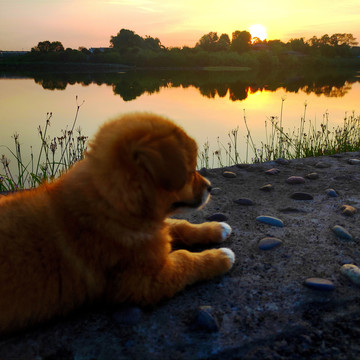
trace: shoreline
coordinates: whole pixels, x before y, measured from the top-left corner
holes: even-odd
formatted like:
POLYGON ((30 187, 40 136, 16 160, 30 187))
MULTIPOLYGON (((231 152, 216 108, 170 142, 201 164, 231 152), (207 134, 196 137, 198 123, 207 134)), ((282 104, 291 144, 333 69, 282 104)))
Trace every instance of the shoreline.
POLYGON ((103 72, 134 71, 197 71, 220 72, 239 72, 256 71, 250 67, 234 66, 203 66, 181 67, 177 66, 155 67, 147 67, 131 65, 104 63, 54 63, 48 62, 5 64, 0 62, 0 71, 37 71, 41 70, 45 73, 55 71, 59 73, 86 72, 92 71, 103 72))

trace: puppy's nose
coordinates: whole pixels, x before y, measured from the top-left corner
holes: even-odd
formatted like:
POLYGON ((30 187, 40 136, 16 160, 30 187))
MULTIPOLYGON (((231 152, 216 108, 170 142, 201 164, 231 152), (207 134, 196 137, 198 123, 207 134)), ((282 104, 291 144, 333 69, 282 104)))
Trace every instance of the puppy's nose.
POLYGON ((210 193, 212 189, 212 186, 210 185, 207 187, 207 191, 210 193))

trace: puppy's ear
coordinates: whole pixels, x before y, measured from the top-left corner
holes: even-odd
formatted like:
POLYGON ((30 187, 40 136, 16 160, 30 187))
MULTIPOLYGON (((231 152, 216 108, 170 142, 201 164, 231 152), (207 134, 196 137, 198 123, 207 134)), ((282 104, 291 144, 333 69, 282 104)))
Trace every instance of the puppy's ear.
POLYGON ((145 170, 150 176, 156 184, 166 190, 179 190, 185 185, 187 178, 187 169, 185 155, 182 148, 179 147, 179 145, 174 143, 171 138, 159 140, 140 145, 133 153, 134 159, 138 166, 145 170))

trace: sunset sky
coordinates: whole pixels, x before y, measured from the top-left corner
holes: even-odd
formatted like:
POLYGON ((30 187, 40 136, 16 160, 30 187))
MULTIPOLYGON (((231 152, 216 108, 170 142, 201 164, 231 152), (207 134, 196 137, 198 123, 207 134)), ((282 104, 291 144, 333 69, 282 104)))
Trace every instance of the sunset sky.
POLYGON ((360 0, 333 1, 329 0, 271 0, 240 1, 236 0, 123 0, 0 0, 0 50, 29 50, 40 41, 61 41, 65 47, 77 48, 81 46, 90 47, 109 46, 110 37, 117 34, 121 28, 132 30, 141 36, 149 35, 153 37, 158 37, 164 46, 194 46, 201 36, 211 31, 230 34, 236 30, 249 30, 251 25, 262 24, 267 29, 268 39, 279 39, 285 42, 292 38, 319 36, 336 33, 352 33, 360 42, 360 0))

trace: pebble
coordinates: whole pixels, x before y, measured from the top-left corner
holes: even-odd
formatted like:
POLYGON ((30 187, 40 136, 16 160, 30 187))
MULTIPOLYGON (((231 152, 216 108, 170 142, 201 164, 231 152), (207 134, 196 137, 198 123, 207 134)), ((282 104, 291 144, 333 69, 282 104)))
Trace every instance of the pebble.
POLYGON ((264 172, 268 175, 275 175, 279 173, 281 171, 277 168, 274 168, 267 170, 264 172))
POLYGON ((213 221, 222 222, 227 220, 228 218, 227 216, 221 213, 216 213, 212 215, 211 215, 206 218, 209 221, 213 221))
POLYGON ((217 187, 213 188, 212 188, 210 193, 212 194, 210 195, 217 195, 221 193, 221 189, 217 187))
POLYGON ((239 205, 248 206, 254 205, 254 202, 251 200, 247 198, 239 198, 241 199, 234 200, 235 203, 239 205))
POLYGON ((360 163, 360 159, 349 159, 348 162, 349 164, 354 165, 359 165, 360 163))
POLYGON ((265 216, 261 215, 263 216, 259 216, 255 219, 259 222, 274 226, 278 227, 282 227, 284 226, 283 221, 275 217, 269 216, 265 216))
POLYGON ((337 192, 333 189, 327 189, 326 192, 327 195, 331 197, 338 197, 338 196, 337 192))
POLYGON ((237 177, 236 173, 229 171, 224 171, 222 175, 224 176, 222 177, 229 178, 235 178, 237 177))
POLYGON ((142 316, 142 312, 140 308, 136 307, 127 307, 127 308, 120 310, 113 314, 113 320, 117 323, 121 325, 127 325, 131 326, 136 325, 140 322, 142 316))
POLYGON ((201 306, 198 310, 196 314, 195 318, 192 324, 192 327, 196 329, 203 330, 209 332, 215 332, 219 331, 219 324, 216 318, 213 314, 213 308, 210 306, 201 306))
POLYGON ((351 264, 344 264, 340 269, 341 274, 342 274, 349 278, 354 284, 359 285, 360 285, 360 269, 358 266, 351 264))
POLYGON ((355 207, 348 205, 343 205, 341 208, 343 214, 348 216, 352 216, 356 213, 357 209, 355 207))
POLYGON ((335 285, 329 280, 321 278, 309 278, 304 281, 304 285, 308 287, 316 290, 327 291, 332 291, 335 289, 335 285))
POLYGON ((267 184, 262 186, 261 185, 260 190, 264 191, 269 192, 273 190, 273 185, 271 184, 267 184))
POLYGON ((297 193, 293 193, 290 197, 295 200, 313 200, 313 196, 310 194, 302 192, 295 192, 297 193))
POLYGON ((275 237, 267 237, 260 240, 260 241, 258 245, 259 249, 262 250, 270 250, 283 244, 282 240, 279 239, 275 237))
POLYGON ((351 234, 343 227, 339 225, 335 225, 332 229, 333 231, 337 236, 338 237, 344 240, 348 240, 349 241, 353 240, 353 238, 351 234))
POLYGON ((288 160, 283 158, 279 158, 275 160, 275 162, 281 165, 287 165, 291 162, 288 160))
POLYGON ((316 163, 315 166, 315 167, 320 168, 328 168, 332 166, 329 162, 320 161, 316 163))
POLYGON ((305 176, 307 178, 311 180, 314 180, 319 178, 319 174, 315 172, 311 173, 310 173, 305 176))
POLYGON ((292 176, 290 177, 285 181, 289 184, 301 184, 305 182, 305 179, 303 177, 299 176, 292 176))
POLYGON ((304 210, 291 207, 285 207, 287 208, 283 208, 279 209, 280 212, 287 213, 306 213, 306 211, 304 210))

